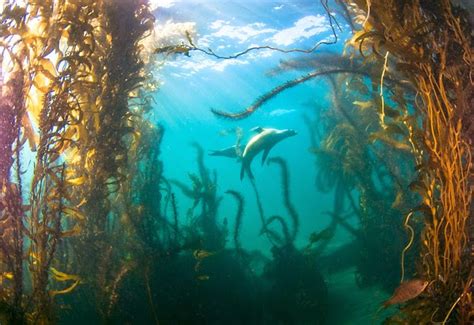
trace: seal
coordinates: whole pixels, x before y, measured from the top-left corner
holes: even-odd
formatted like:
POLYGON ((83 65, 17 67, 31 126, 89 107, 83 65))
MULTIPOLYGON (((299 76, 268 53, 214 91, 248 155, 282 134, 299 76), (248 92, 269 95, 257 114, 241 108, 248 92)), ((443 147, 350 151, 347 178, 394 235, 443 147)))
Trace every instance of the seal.
POLYGON ((246 171, 248 175, 252 180, 254 177, 250 168, 250 166, 255 156, 263 150, 262 161, 262 166, 265 161, 268 155, 270 150, 279 142, 289 137, 296 135, 297 133, 296 131, 289 129, 280 130, 271 128, 256 127, 251 130, 258 133, 251 138, 245 147, 244 151, 242 155, 242 165, 241 169, 240 178, 242 180, 246 171))

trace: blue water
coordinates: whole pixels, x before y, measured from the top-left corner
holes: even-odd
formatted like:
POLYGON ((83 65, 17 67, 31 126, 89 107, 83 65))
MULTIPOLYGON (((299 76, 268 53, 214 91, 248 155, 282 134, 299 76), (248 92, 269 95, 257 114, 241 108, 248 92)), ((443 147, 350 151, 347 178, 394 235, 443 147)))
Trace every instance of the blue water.
MULTIPOLYGON (((161 146, 165 177, 189 183, 188 173, 197 172, 196 153, 191 144, 196 141, 206 150, 221 149, 235 144, 236 138, 233 128, 241 127, 244 133, 242 144, 255 134, 249 130, 257 126, 296 130, 299 135, 282 141, 273 148, 269 157, 281 156, 287 161, 290 175, 290 195, 300 217, 300 229, 294 245, 299 249, 307 246, 310 233, 324 229, 332 219, 327 213, 333 209, 334 193, 319 193, 314 185, 318 167, 311 151, 310 136, 302 116, 316 117, 319 109, 327 109, 330 104, 330 86, 324 78, 315 79, 288 90, 274 98, 247 119, 235 121, 218 118, 211 112, 211 108, 233 112, 243 110, 263 94, 283 83, 310 71, 289 71, 267 76, 283 60, 303 58, 313 54, 287 53, 258 49, 233 60, 223 60, 198 52, 191 52, 190 57, 180 55, 168 57, 159 71, 160 87, 156 95, 156 105, 151 117, 165 128, 165 136, 161 146)), ((286 49, 295 48, 308 49, 320 41, 333 39, 326 13, 317 1, 202 1, 189 0, 169 2, 167 7, 155 10, 158 27, 194 26, 197 47, 210 48, 221 56, 232 55, 255 45, 271 45, 286 49), (302 28, 297 27, 312 19, 314 23, 302 28)), ((246 204, 241 231, 241 243, 245 250, 258 250, 271 258, 271 243, 259 233, 262 227, 258 213, 255 196, 248 177, 239 180, 240 163, 234 159, 206 156, 205 165, 218 173, 218 195, 225 195, 219 209, 219 220, 228 219, 229 229, 233 229, 235 201, 223 193, 230 188, 243 194, 246 204)), ((329 290, 329 324, 368 324, 382 301, 388 296, 377 287, 361 289, 355 285, 355 271, 353 267, 334 274, 329 271, 323 274, 329 290)), ((251 164, 266 216, 281 215, 289 221, 283 202, 280 183, 280 169, 273 165, 261 165, 259 156, 251 164)), ((350 36, 348 27, 340 17, 342 31, 337 31, 339 41, 332 45, 321 45, 317 51, 342 53, 345 40, 350 36)), ((326 249, 326 253, 331 252, 355 239, 340 226, 326 249)), ((193 202, 176 189, 181 221, 185 224, 186 212, 193 202)), ((187 43, 182 34, 171 38, 187 43)), ((349 223, 357 226, 356 219, 349 219, 349 223)), ((233 242, 228 239, 227 247, 233 248, 233 242)))
MULTIPOLYGON (((188 182, 187 173, 196 171, 195 152, 190 144, 195 141, 202 145, 205 150, 224 148, 235 144, 235 135, 232 131, 224 137, 220 132, 240 126, 244 132, 243 144, 253 135, 250 129, 257 126, 296 130, 299 135, 281 142, 272 149, 270 156, 283 156, 289 164, 292 196, 301 218, 301 231, 297 240, 298 245, 306 244, 309 233, 324 228, 329 221, 329 216, 322 214, 331 207, 330 197, 315 191, 315 159, 310 152, 309 133, 302 119, 303 114, 312 115, 313 109, 308 102, 315 101, 322 106, 328 105, 328 89, 325 80, 312 81, 287 91, 274 99, 249 118, 241 121, 230 121, 217 118, 211 113, 210 108, 232 111, 242 110, 249 105, 259 96, 286 81, 300 75, 302 72, 291 72, 269 78, 265 74, 278 65, 280 60, 293 58, 300 54, 283 54, 266 50, 259 50, 231 61, 224 69, 218 66, 228 62, 204 54, 193 52, 190 58, 182 56, 166 63, 160 72, 161 86, 156 96, 157 106, 153 113, 156 120, 163 125, 166 131, 162 147, 166 177, 188 182), (198 71, 189 70, 194 66, 198 71)), ((263 1, 259 2, 215 1, 182 1, 169 8, 157 10, 158 24, 172 21, 176 23, 195 22, 200 38, 211 38, 208 47, 216 49, 223 44, 228 47, 219 51, 219 55, 230 55, 241 51, 253 45, 266 45, 265 41, 280 30, 293 27, 297 21, 306 17, 320 15, 327 22, 321 7, 310 1, 287 2, 263 1), (239 34, 238 30, 255 29, 254 33, 266 29, 274 31, 243 39, 221 36, 208 36, 217 33, 224 34, 226 25, 229 34, 239 34), (223 20, 229 23, 218 29, 210 27, 223 20), (262 27, 249 27, 258 23, 266 24, 262 27)), ((268 249, 269 242, 258 235, 261 227, 254 200, 254 195, 249 180, 239 181, 240 165, 236 160, 210 156, 205 158, 208 167, 218 172, 219 193, 232 188, 242 192, 249 203, 244 217, 242 240, 246 248, 259 248, 268 249)), ((252 166, 261 195, 266 215, 280 214, 283 209, 278 168, 271 166, 261 166, 259 156, 252 166)), ((307 37, 298 37, 289 47, 310 48, 319 41, 332 35, 326 26, 326 31, 307 37)), ((220 216, 233 215, 234 203, 231 199, 225 199, 220 208, 220 216)), ((321 45, 321 50, 341 51, 342 42, 331 46, 321 45)), ((178 195, 184 210, 186 198, 178 195)))

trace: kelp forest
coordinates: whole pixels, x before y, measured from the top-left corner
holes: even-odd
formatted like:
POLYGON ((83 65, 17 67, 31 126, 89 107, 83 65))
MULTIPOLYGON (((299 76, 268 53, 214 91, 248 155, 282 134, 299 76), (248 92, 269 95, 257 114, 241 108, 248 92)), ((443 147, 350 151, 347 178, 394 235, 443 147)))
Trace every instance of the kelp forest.
MULTIPOLYGON (((0 324, 368 324, 351 318, 336 322, 334 316, 354 291, 378 289, 359 309, 366 308, 368 321, 377 324, 472 324, 474 320, 474 238, 473 181, 474 101, 473 8, 468 2, 451 0, 337 0, 312 3, 314 10, 322 11, 331 37, 309 48, 289 48, 260 44, 226 56, 217 49, 200 45, 198 32, 181 31, 180 40, 168 45, 149 40, 163 32, 155 12, 148 0, 1 0, 0 63, 0 324), (263 51, 282 54, 278 64, 268 67, 265 78, 286 81, 263 91, 249 103, 243 100, 230 108, 207 103, 206 112, 212 120, 231 126, 235 146, 229 151, 244 179, 228 186, 224 176, 213 167, 205 140, 195 137, 184 155, 192 161, 191 168, 168 175, 174 165, 163 152, 168 135, 166 123, 161 121, 157 102, 162 94, 163 66, 167 61, 192 59, 198 55, 221 63, 247 57, 263 51), (241 124, 268 109, 274 101, 317 81, 328 91, 306 91, 306 108, 299 118, 302 133, 284 142, 308 141, 304 154, 311 160, 311 200, 318 201, 321 194, 330 199, 329 208, 322 216, 310 211, 303 214, 293 157, 275 149, 254 148, 273 134, 270 121, 259 115, 261 125, 253 129, 253 136, 246 145, 241 124), (355 285, 335 299, 329 274, 351 268, 355 285), (274 174, 272 187, 276 189, 271 201, 266 200, 266 186, 259 178, 260 156, 250 172, 253 150, 264 150, 261 167, 274 174), (330 221, 306 236, 307 214, 330 221), (245 231, 251 221, 259 226, 254 239, 245 231), (249 243, 258 237, 269 249, 255 249, 249 243), (335 52, 324 50, 333 43, 343 50, 335 52), (346 238, 343 245, 336 245, 341 232, 346 238), (341 37, 344 27, 348 30, 348 38, 341 37), (273 203, 282 207, 274 214, 273 203)), ((182 79, 182 91, 186 92, 186 79, 182 79)))

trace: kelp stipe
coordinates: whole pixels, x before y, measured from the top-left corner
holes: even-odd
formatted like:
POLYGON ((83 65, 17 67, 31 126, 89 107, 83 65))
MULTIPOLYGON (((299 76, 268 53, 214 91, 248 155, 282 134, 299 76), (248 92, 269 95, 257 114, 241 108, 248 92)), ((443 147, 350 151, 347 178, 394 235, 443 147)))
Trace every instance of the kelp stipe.
POLYGON ((243 196, 238 192, 233 190, 229 190, 225 192, 234 197, 237 202, 237 206, 238 204, 235 220, 234 233, 233 238, 234 236, 234 245, 236 250, 239 255, 242 255, 242 249, 239 238, 243 215, 244 209, 244 201, 243 196))
POLYGON ((295 240, 298 233, 299 225, 299 217, 297 212, 294 206, 291 201, 290 196, 290 185, 289 174, 287 164, 283 158, 279 157, 273 157, 268 160, 268 164, 279 164, 281 171, 281 184, 283 197, 285 206, 292 220, 293 226, 290 238, 292 242, 295 240))
POLYGON ((24 243, 24 226, 25 212, 23 206, 23 190, 22 186, 20 154, 22 146, 22 122, 25 112, 23 97, 23 82, 24 75, 20 67, 16 66, 11 78, 6 84, 0 83, 0 159, 2 163, 0 167, 0 222, 2 230, 0 236, 0 271, 2 275, 2 290, 0 290, 0 302, 2 306, 0 314, 3 320, 9 323, 22 324, 25 320, 25 312, 23 302, 24 287, 23 283, 24 243))

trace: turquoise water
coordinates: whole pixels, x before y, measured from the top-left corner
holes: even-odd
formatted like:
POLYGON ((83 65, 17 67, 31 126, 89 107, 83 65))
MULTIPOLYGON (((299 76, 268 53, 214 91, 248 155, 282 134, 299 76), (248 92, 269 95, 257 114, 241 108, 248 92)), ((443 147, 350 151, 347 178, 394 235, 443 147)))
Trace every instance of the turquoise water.
MULTIPOLYGON (((166 177, 187 181, 187 173, 196 171, 195 156, 191 143, 196 141, 206 150, 221 149, 235 144, 236 136, 231 130, 240 126, 244 134, 242 141, 244 145, 255 133, 249 130, 257 126, 296 130, 298 135, 281 142, 272 149, 270 156, 281 156, 287 160, 291 176, 292 199, 301 215, 301 229, 297 244, 304 245, 310 233, 326 226, 330 218, 322 214, 332 206, 331 198, 315 191, 315 158, 310 152, 310 141, 307 128, 301 116, 314 114, 313 100, 321 107, 328 106, 328 87, 324 80, 312 81, 287 91, 273 100, 247 119, 240 121, 231 121, 218 118, 211 113, 210 108, 232 111, 242 110, 253 102, 257 97, 284 82, 302 74, 294 71, 269 78, 265 74, 277 66, 280 60, 294 58, 296 54, 283 54, 261 50, 231 61, 218 60, 201 53, 192 53, 191 57, 179 57, 163 66, 159 77, 163 83, 156 97, 157 107, 153 112, 154 116, 166 129, 162 147, 166 177), (223 64, 229 64, 224 69, 219 66, 223 64)), ((200 38, 210 38, 209 47, 215 49, 224 44, 221 55, 231 55, 255 44, 262 44, 279 30, 292 28, 297 21, 309 16, 320 15, 325 31, 309 37, 298 37, 290 47, 310 48, 320 40, 332 36, 322 9, 312 2, 282 3, 272 1, 252 2, 236 2, 200 1, 189 3, 185 1, 156 13, 159 21, 172 19, 174 23, 195 22, 200 38), (246 28, 256 33, 263 30, 275 30, 242 40, 237 38, 246 28), (219 29, 211 28, 219 21, 228 22, 219 29), (236 37, 208 36, 214 34, 225 35, 226 31, 236 37), (261 27, 248 27, 259 23, 266 25, 261 27)), ((230 188, 241 191, 248 200, 248 208, 244 220, 242 240, 248 248, 269 249, 268 242, 259 236, 260 226, 251 185, 248 178, 240 182, 240 163, 232 159, 208 156, 206 160, 207 167, 218 172, 220 193, 230 188)), ((271 166, 261 166, 258 156, 252 166, 267 215, 278 213, 283 208, 279 183, 279 170, 271 166)), ((220 212, 222 216, 234 213, 234 201, 223 200, 220 212)), ((322 50, 342 51, 341 42, 332 46, 321 45, 322 50)), ((184 206, 185 197, 180 197, 184 206)))
MULTIPOLYGON (((244 144, 256 134, 250 130, 256 126, 296 130, 298 134, 279 143, 271 151, 269 157, 283 157, 288 164, 291 200, 299 216, 299 230, 293 245, 303 252, 311 233, 321 231, 329 225, 332 219, 328 212, 332 211, 334 203, 334 192, 323 193, 317 190, 315 183, 318 166, 311 150, 310 135, 303 116, 317 119, 322 110, 327 110, 331 104, 331 88, 325 78, 315 79, 288 90, 275 97, 247 119, 236 121, 218 118, 211 112, 211 108, 233 112, 243 110, 263 94, 283 83, 311 71, 310 69, 291 70, 269 75, 283 60, 305 60, 315 54, 283 53, 267 50, 257 50, 232 60, 223 60, 198 52, 192 52, 190 57, 176 56, 168 58, 158 74, 162 84, 156 96, 156 108, 152 111, 153 118, 164 127, 166 133, 161 146, 165 177, 189 183, 188 173, 197 172, 196 152, 191 143, 197 142, 206 151, 229 147, 236 142, 235 128, 242 128, 244 144)), ((283 48, 310 48, 319 41, 333 39, 327 16, 319 2, 309 1, 175 1, 156 11, 158 25, 165 29, 192 26, 198 47, 210 48, 221 56, 232 55, 252 46, 268 44, 283 48)), ((377 320, 373 318, 382 301, 390 295, 377 285, 361 288, 356 284, 356 270, 350 248, 356 245, 354 236, 342 227, 337 227, 335 234, 326 244, 325 251, 309 260, 321 274, 327 287, 327 294, 315 299, 324 300, 326 315, 316 313, 309 323, 346 324, 364 324, 381 322, 382 316, 377 320), (333 252, 345 251, 339 256, 333 252)), ((218 222, 227 219, 230 230, 234 228, 235 201, 223 192, 231 189, 240 192, 246 201, 240 235, 243 250, 260 252, 268 258, 272 257, 272 242, 260 233, 262 228, 255 195, 249 177, 239 180, 240 162, 235 159, 206 155, 204 161, 209 170, 216 171, 218 179, 217 193, 224 196, 218 211, 218 222)), ((281 215, 291 226, 290 217, 285 209, 280 182, 280 169, 274 165, 260 165, 260 154, 252 164, 256 187, 260 194, 265 216, 281 215)), ((349 28, 337 14, 342 30, 338 32, 339 41, 332 45, 321 45, 316 52, 342 54, 345 39, 349 36, 349 28)), ((186 223, 186 212, 193 202, 177 189, 176 194, 181 222, 186 223)), ((348 222, 357 228, 357 218, 348 216, 348 222)), ((318 133, 324 133, 323 122, 317 121, 318 133)), ((276 317, 269 322, 279 321, 283 324, 291 321, 276 317)), ((287 265, 289 277, 299 277, 298 273, 292 275, 291 265, 287 265)), ((229 236, 226 247, 233 249, 233 242, 229 236)), ((307 319, 293 322, 308 323, 307 319)), ((176 35, 169 38, 176 42, 176 35)), ((341 210, 348 209, 347 204, 341 210)))

